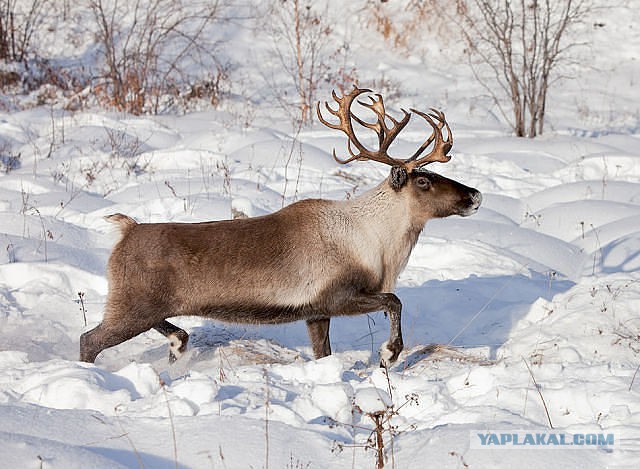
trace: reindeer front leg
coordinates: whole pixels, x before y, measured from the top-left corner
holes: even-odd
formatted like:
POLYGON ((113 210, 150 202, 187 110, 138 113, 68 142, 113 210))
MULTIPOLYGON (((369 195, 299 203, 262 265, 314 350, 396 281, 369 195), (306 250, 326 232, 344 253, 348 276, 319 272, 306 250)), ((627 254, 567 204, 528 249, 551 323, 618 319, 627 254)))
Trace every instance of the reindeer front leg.
POLYGON ((401 327, 401 304, 398 299, 398 306, 397 310, 393 309, 389 309, 390 329, 390 336, 388 341, 382 344, 380 351, 380 355, 381 359, 380 364, 381 367, 387 368, 396 361, 399 355, 404 348, 401 327))
POLYGON ((390 322, 390 333, 389 340, 382 344, 380 351, 380 366, 386 368, 392 365, 397 359, 404 347, 401 328, 401 318, 402 304, 398 297, 392 293, 380 293, 360 297, 355 299, 357 305, 367 310, 362 312, 384 311, 389 314, 390 322))
POLYGON ((383 344, 380 350, 380 355, 381 359, 380 366, 387 368, 396 361, 403 348, 403 342, 401 328, 401 316, 402 304, 398 297, 392 293, 377 293, 371 294, 362 293, 352 296, 345 296, 344 303, 340 302, 339 309, 343 311, 347 311, 349 315, 353 315, 369 313, 377 311, 384 311, 389 314, 390 322, 390 336, 388 341, 383 344))

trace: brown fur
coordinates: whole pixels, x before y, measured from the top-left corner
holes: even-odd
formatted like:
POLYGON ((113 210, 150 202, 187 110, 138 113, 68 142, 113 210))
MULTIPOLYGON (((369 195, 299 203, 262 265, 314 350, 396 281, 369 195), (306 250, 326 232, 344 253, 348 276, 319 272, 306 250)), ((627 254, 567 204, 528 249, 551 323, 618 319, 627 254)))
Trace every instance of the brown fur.
POLYGON ((387 180, 371 191, 350 201, 303 200, 263 217, 189 224, 173 223, 140 224, 120 213, 107 218, 119 226, 122 237, 114 248, 108 263, 109 290, 103 322, 94 329, 83 334, 80 341, 81 360, 92 362, 100 352, 154 327, 171 339, 170 360, 186 350, 187 333, 165 320, 170 317, 185 315, 202 316, 233 323, 281 323, 306 319, 315 357, 330 354, 329 321, 332 316, 360 314, 383 309, 391 314, 391 337, 387 348, 392 363, 403 348, 400 327, 400 301, 392 292, 399 274, 406 264, 420 232, 429 219, 457 214, 468 215, 477 210, 481 200, 479 192, 431 172, 418 170, 410 175, 408 183, 400 190, 393 190, 387 180))

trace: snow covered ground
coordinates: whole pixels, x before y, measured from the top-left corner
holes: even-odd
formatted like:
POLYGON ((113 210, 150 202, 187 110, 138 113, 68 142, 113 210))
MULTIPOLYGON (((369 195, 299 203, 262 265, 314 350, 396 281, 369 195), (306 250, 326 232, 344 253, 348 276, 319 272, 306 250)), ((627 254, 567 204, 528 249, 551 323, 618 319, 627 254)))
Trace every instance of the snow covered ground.
MULTIPOLYGON (((386 417, 383 434, 387 467, 633 467, 640 458, 640 266, 640 102, 635 88, 640 76, 640 15, 631 2, 623 2, 623 10, 603 12, 604 27, 592 30, 591 67, 579 70, 579 79, 563 81, 552 92, 547 133, 534 140, 513 138, 462 62, 431 61, 420 54, 393 54, 381 46, 370 48, 373 30, 361 38, 340 24, 333 33, 352 41, 363 87, 381 76, 397 85, 398 97, 387 97, 387 108, 436 106, 445 110, 456 139, 451 162, 429 168, 483 191, 484 203, 477 215, 429 222, 399 282, 406 350, 387 374, 378 367, 377 349, 388 336, 389 323, 382 313, 333 320, 331 333, 334 355, 314 362, 303 323, 263 327, 227 325, 194 317, 174 320, 191 333, 190 350, 169 367, 165 337, 151 331, 101 354, 95 365, 78 362, 78 337, 101 320, 107 288, 104 269, 116 235, 103 216, 122 211, 141 222, 227 220, 235 210, 253 216, 272 212, 293 201, 316 196, 340 200, 378 184, 389 170, 374 163, 354 163, 345 168, 332 161, 331 149, 344 149, 343 136, 317 124, 297 132, 275 104, 259 93, 244 101, 260 80, 259 63, 267 61, 268 38, 235 22, 227 24, 230 57, 248 58, 229 101, 216 110, 137 117, 95 109, 71 113, 51 105, 0 113, 0 142, 20 156, 13 169, 0 175, 0 450, 3 466, 44 468, 375 467, 372 414, 381 409, 386 417), (475 434, 502 431, 548 432, 549 426, 568 434, 614 434, 612 448, 515 450, 470 448, 475 434)), ((397 145, 412 148, 424 138, 419 128, 402 133, 397 145)), ((429 57, 444 58, 447 51, 428 49, 429 57)))

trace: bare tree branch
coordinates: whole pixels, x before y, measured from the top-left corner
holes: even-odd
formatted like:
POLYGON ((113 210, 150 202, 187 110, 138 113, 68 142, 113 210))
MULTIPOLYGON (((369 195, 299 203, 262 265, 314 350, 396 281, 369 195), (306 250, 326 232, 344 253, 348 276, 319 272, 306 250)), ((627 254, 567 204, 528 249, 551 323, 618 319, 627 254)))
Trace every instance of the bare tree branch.
POLYGON ((186 2, 174 0, 136 0, 133 4, 116 0, 90 0, 90 7, 98 26, 98 40, 101 45, 105 60, 105 84, 99 86, 100 94, 106 98, 108 105, 136 114, 147 112, 158 113, 160 97, 171 93, 171 87, 182 76, 187 74, 186 65, 192 54, 198 54, 200 58, 206 58, 210 64, 216 64, 214 44, 204 44, 207 28, 211 27, 219 17, 221 8, 218 1, 186 2))
POLYGON ((508 97, 513 118, 509 120, 516 135, 533 137, 543 132, 548 88, 557 78, 556 72, 559 63, 569 56, 570 50, 579 44, 574 42, 566 43, 567 31, 573 26, 584 21, 591 8, 587 0, 566 0, 562 2, 547 0, 458 0, 458 10, 462 16, 462 29, 474 75, 492 96, 503 116, 508 114, 503 104, 503 96, 508 97))

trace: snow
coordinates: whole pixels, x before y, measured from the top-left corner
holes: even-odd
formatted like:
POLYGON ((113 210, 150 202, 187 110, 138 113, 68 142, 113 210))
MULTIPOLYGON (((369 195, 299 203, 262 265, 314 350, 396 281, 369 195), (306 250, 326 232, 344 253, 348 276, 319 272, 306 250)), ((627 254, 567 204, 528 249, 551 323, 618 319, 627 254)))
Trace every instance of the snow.
MULTIPOLYGON (((104 268, 118 233, 102 217, 120 211, 142 222, 191 222, 268 214, 296 200, 314 197, 345 199, 377 185, 389 171, 375 163, 336 164, 330 151, 344 151, 344 136, 317 123, 299 130, 271 96, 264 79, 285 80, 265 34, 254 28, 250 15, 238 15, 218 32, 236 44, 223 52, 238 63, 231 92, 220 108, 138 117, 92 107, 74 113, 49 104, 0 113, 0 147, 21 155, 18 167, 0 175, 0 451, 5 467, 105 468, 124 467, 375 467, 375 452, 367 442, 375 427, 370 415, 380 413, 389 419, 384 435, 388 468, 443 467, 634 467, 640 457, 640 150, 640 105, 634 85, 640 77, 638 10, 631 1, 598 12, 605 27, 590 30, 589 67, 570 64, 577 79, 561 81, 552 92, 545 135, 533 140, 514 138, 454 47, 418 44, 412 53, 393 53, 365 19, 335 22, 333 41, 349 41, 362 87, 385 83, 387 109, 442 107, 455 135, 452 161, 429 168, 482 191, 483 204, 476 216, 429 221, 399 281, 397 292, 403 303, 404 353, 388 371, 379 368, 379 350, 389 336, 389 322, 382 313, 331 320, 332 356, 314 361, 304 322, 273 326, 230 325, 185 316, 174 321, 190 333, 189 349, 169 366, 167 340, 153 330, 102 353, 95 365, 78 362, 79 335, 100 322, 108 288, 104 268), (614 448, 526 452, 470 448, 470 433, 481 431, 546 431, 550 420, 557 431, 615 434, 614 448)), ((95 55, 92 36, 62 21, 58 41, 47 46, 59 60, 90 60, 95 55), (76 35, 77 53, 66 48, 66 36, 76 35)), ((423 128, 411 127, 398 138, 393 150, 413 149, 423 141, 423 128)), ((330 99, 331 85, 322 82, 319 99, 330 99)), ((347 7, 363 15, 360 1, 347 7)), ((343 10, 330 1, 330 14, 343 10)))

